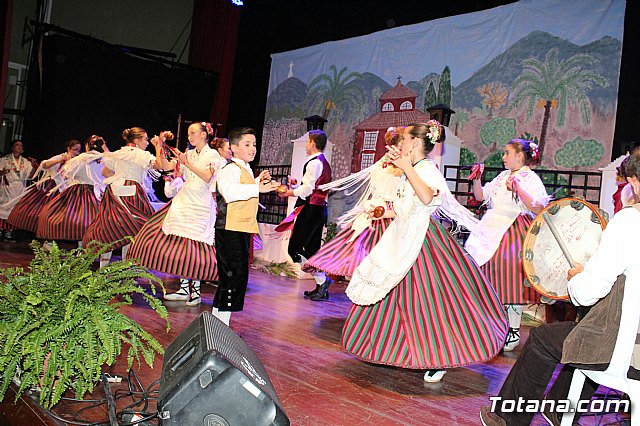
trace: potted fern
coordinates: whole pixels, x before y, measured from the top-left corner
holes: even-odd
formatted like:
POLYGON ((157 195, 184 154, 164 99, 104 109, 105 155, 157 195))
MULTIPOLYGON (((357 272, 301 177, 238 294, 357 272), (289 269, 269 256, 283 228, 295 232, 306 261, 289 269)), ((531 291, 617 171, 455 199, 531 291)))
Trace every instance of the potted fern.
POLYGON ((0 269, 0 402, 14 377, 19 381, 18 396, 27 389, 40 388, 39 402, 48 409, 58 402, 66 390, 73 388, 77 399, 92 390, 99 380, 103 365, 112 365, 121 352, 124 343, 128 344, 127 362, 130 369, 134 360, 140 362, 140 355, 151 368, 156 353, 164 353, 161 344, 137 323, 120 312, 119 307, 132 304, 132 294, 139 294, 161 318, 166 320, 169 329, 168 312, 161 302, 135 283, 138 277, 150 281, 153 295, 158 284, 164 293, 161 281, 130 260, 115 262, 94 272, 91 268, 95 259, 108 248, 98 245, 86 249, 62 250, 54 242, 49 252, 44 251, 35 240, 31 245, 35 255, 27 271, 22 268, 0 269))

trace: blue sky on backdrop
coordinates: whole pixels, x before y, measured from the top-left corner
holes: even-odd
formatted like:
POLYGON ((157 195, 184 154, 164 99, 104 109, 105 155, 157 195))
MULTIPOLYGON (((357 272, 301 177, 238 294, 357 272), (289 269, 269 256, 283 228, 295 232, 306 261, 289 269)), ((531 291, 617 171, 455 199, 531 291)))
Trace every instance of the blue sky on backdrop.
POLYGON ((403 82, 421 79, 430 72, 440 73, 447 64, 452 70, 452 85, 457 86, 489 61, 505 51, 521 38, 537 30, 547 32, 578 45, 588 44, 605 36, 610 36, 622 41, 625 5, 625 0, 522 0, 516 3, 473 13, 443 18, 412 25, 399 27, 345 40, 334 41, 286 52, 273 54, 269 87, 269 93, 288 77, 291 62, 293 62, 293 75, 307 84, 319 74, 328 72, 330 65, 336 65, 339 69, 346 66, 349 71, 372 72, 390 84, 394 84, 401 68, 403 82), (429 46, 443 46, 443 49, 429 49, 429 46))

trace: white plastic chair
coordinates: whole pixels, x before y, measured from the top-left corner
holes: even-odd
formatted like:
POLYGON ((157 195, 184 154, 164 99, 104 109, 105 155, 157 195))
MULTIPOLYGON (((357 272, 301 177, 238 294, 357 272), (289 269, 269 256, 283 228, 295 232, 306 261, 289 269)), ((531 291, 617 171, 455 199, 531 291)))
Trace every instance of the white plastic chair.
MULTIPOLYGON (((624 290, 620 326, 616 343, 609 367, 604 371, 597 371, 578 369, 574 372, 568 396, 572 408, 576 407, 582 391, 586 376, 600 385, 626 393, 630 399, 632 425, 640 426, 640 380, 628 379, 627 375, 638 331, 638 325, 640 321, 640 290, 627 280, 624 290)), ((564 413, 562 417, 561 426, 571 426, 576 412, 564 413)))

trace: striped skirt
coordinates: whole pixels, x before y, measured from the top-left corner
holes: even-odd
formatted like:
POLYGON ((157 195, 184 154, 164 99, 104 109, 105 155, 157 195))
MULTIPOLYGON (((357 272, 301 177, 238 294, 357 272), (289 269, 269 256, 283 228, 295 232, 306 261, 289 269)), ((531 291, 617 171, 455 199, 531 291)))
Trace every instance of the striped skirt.
POLYGON ((126 237, 134 237, 153 213, 153 210, 146 196, 144 189, 137 182, 128 180, 125 185, 136 185, 136 195, 117 198, 113 193, 109 184, 100 203, 97 216, 88 228, 83 238, 83 245, 88 248, 90 241, 97 241, 103 243, 111 244, 112 250, 122 247, 130 242, 126 237))
POLYGON ((94 193, 93 185, 85 184, 77 184, 70 187, 49 200, 44 206, 38 218, 38 226, 36 236, 40 238, 54 240, 67 240, 78 241, 82 239, 87 229, 97 215, 99 202, 94 193))
POLYGON ((163 222, 172 202, 170 202, 151 217, 136 236, 127 254, 127 258, 137 259, 144 267, 180 277, 208 281, 214 281, 218 280, 215 246, 180 236, 165 234, 162 229, 163 222))
POLYGON ((523 243, 529 226, 532 221, 528 216, 520 215, 507 231, 503 237, 496 252, 490 260, 481 267, 488 280, 492 283, 502 303, 507 304, 540 304, 540 296, 533 288, 524 286, 525 276, 521 256, 523 243))
POLYGON ((41 189, 35 186, 28 190, 26 194, 21 198, 12 210, 8 217, 7 222, 15 228, 29 231, 35 233, 37 232, 39 214, 47 201, 52 197, 46 195, 55 185, 55 182, 50 179, 43 184, 41 189))
POLYGON ((303 269, 306 272, 313 272, 319 270, 330 274, 342 276, 352 276, 355 269, 367 255, 380 239, 383 233, 393 219, 382 219, 373 222, 373 229, 367 228, 356 238, 352 242, 348 242, 350 238, 353 234, 353 230, 349 227, 342 230, 331 240, 322 246, 319 251, 315 254, 304 264, 303 269))
POLYGON ((364 361, 415 369, 435 369, 448 368, 486 361, 494 357, 503 347, 508 326, 505 312, 495 292, 470 256, 439 223, 432 219, 420 253, 414 265, 402 281, 381 301, 373 305, 365 306, 353 305, 344 326, 342 338, 342 344, 345 349, 364 361))

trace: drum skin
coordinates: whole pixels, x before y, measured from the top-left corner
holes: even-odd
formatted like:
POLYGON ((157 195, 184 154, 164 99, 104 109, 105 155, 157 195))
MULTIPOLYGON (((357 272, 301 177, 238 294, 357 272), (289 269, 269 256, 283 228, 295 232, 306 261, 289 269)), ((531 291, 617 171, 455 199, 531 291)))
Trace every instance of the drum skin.
POLYGON ((557 200, 551 203, 533 220, 525 237, 523 245, 523 265, 526 278, 531 286, 543 296, 549 299, 551 303, 556 300, 568 300, 567 277, 567 271, 572 267, 567 257, 583 265, 594 253, 600 241, 602 233, 606 226, 606 214, 591 204, 581 199, 569 197, 557 200))

